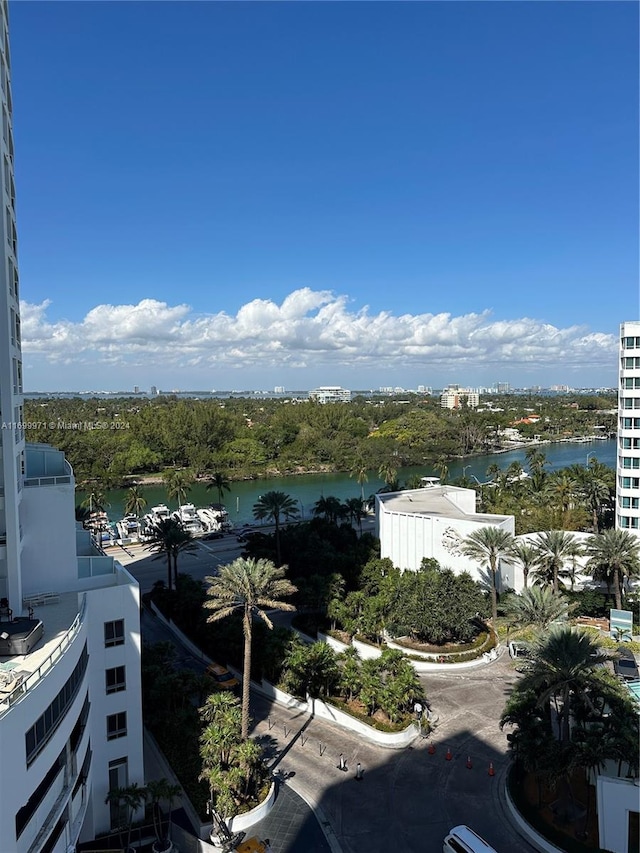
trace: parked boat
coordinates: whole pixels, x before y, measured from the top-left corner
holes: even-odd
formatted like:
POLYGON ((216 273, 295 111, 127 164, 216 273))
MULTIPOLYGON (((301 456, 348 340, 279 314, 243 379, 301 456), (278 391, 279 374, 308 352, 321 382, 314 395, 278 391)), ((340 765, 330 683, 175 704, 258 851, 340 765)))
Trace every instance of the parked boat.
POLYGON ((140 520, 137 515, 129 514, 126 515, 116 523, 116 529, 118 534, 118 538, 122 541, 137 541, 139 536, 140 528, 140 520))
POLYGON ((195 536, 202 535, 205 531, 204 526, 193 504, 184 504, 171 514, 173 518, 180 522, 184 530, 195 536))

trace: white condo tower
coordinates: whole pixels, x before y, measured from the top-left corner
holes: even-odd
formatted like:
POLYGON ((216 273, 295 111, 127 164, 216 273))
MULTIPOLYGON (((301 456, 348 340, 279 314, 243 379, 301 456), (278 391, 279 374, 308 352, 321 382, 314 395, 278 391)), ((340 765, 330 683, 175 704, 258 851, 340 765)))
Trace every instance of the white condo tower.
POLYGON ((7 1, 0 0, 0 82, 2 110, 0 189, 3 207, 0 247, 0 479, 0 779, 0 853, 68 853, 80 841, 88 840, 122 822, 117 807, 104 804, 109 788, 144 782, 140 690, 140 620, 138 584, 126 570, 96 546, 89 531, 78 529, 75 522, 75 486, 73 472, 63 454, 49 445, 26 444, 22 422, 23 402, 12 120, 12 106, 7 1))
POLYGON ((615 526, 640 536, 640 321, 629 321, 621 324, 620 331, 620 354, 619 367, 617 455, 616 510, 615 526))

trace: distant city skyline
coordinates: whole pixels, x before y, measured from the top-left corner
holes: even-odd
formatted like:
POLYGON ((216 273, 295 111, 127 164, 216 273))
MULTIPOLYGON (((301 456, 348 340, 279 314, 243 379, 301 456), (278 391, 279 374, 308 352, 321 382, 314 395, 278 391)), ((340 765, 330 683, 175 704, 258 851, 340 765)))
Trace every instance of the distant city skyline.
POLYGON ((469 385, 616 387, 619 323, 640 314, 638 271, 638 6, 625 3, 25 3, 12 5, 12 67, 24 379, 26 391, 90 388, 313 388, 331 383, 353 388, 469 385))

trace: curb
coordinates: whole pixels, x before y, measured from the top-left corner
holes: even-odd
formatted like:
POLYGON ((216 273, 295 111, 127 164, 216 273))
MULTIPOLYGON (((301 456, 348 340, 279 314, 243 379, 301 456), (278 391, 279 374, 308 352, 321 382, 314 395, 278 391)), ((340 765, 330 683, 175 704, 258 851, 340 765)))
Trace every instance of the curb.
POLYGON ((304 785, 287 780, 286 783, 299 797, 305 801, 315 816, 328 844, 331 849, 332 853, 343 853, 342 848, 326 815, 316 799, 315 795, 307 790, 304 785))
POLYGON ((501 782, 503 790, 504 798, 510 816, 524 837, 541 853, 564 853, 564 851, 546 839, 533 828, 525 819, 521 814, 515 805, 510 794, 507 781, 510 768, 507 769, 501 782))

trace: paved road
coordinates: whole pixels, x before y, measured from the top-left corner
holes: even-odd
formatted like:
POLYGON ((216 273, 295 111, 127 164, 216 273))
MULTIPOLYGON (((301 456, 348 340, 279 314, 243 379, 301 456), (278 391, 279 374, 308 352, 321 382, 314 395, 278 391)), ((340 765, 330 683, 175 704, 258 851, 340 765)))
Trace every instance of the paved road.
POLYGON ((255 733, 273 752, 282 754, 276 766, 286 774, 293 774, 288 783, 312 802, 318 804, 344 853, 387 853, 391 851, 441 853, 443 837, 454 824, 467 823, 502 853, 528 853, 535 849, 515 831, 506 812, 502 791, 508 761, 506 737, 496 724, 514 674, 509 658, 504 659, 464 675, 429 675, 424 681, 432 708, 440 718, 432 739, 417 739, 411 747, 399 751, 383 749, 326 722, 307 719, 258 697, 251 699, 255 733), (355 780, 356 763, 360 762, 364 772, 362 781, 355 780), (342 772, 338 768, 340 754, 345 755, 348 771, 342 772), (434 755, 427 750, 431 740, 437 747, 434 755), (496 774, 488 775, 490 761, 496 774), (449 749, 452 759, 445 759, 449 749), (471 757, 471 770, 466 766, 471 757))

